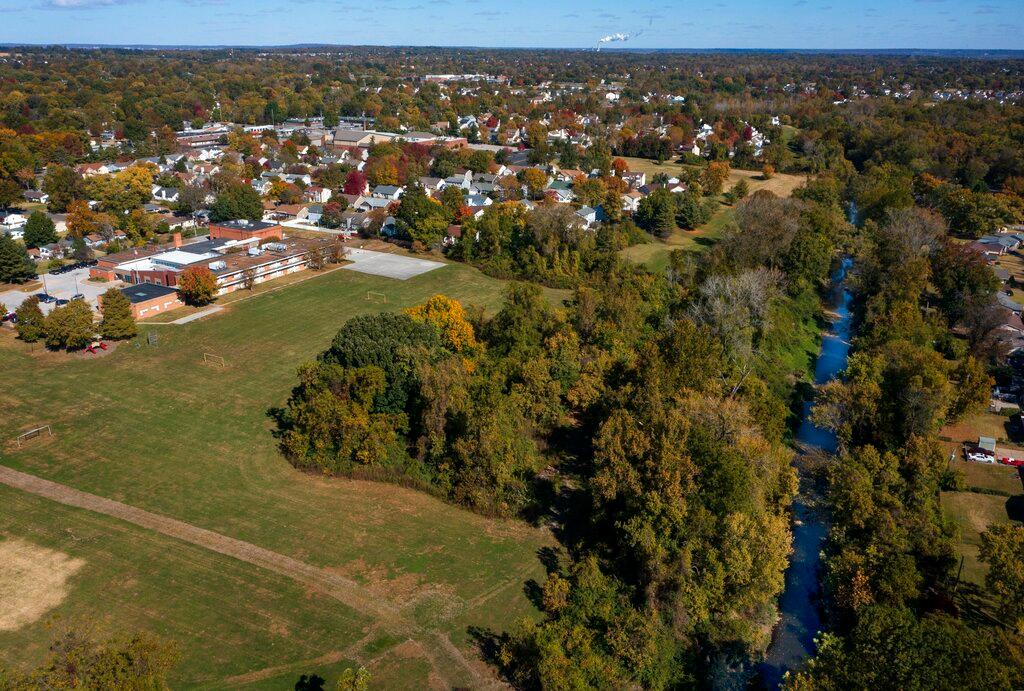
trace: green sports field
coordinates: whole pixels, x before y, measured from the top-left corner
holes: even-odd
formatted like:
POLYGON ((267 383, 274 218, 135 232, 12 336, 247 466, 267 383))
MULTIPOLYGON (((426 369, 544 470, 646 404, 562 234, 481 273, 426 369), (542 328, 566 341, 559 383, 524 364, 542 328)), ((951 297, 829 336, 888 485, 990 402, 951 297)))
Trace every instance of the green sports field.
MULTIPOLYGON (((500 303, 503 284, 465 266, 451 265, 404 282, 342 270, 229 306, 223 313, 185 325, 143 326, 160 334, 157 346, 126 344, 96 359, 47 353, 16 341, 9 330, 0 331, 2 461, 5 465, 249 542, 352 579, 426 629, 441 631, 464 651, 472 651, 471 625, 500 630, 536 612, 524 594, 524 581, 544 575, 536 551, 553 542, 547 534, 520 523, 488 520, 417 492, 388 485, 316 477, 296 472, 277 454, 267 410, 286 401, 298 364, 322 351, 343 322, 354 315, 415 304, 438 292, 494 310, 500 303), (7 441, 27 428, 49 424, 55 435, 18 449, 7 441), (204 365, 203 352, 223 356, 226 368, 204 365), (368 291, 387 294, 387 305, 365 299, 368 291)), ((368 662, 377 684, 422 686, 439 680, 428 658, 406 637, 374 632, 372 618, 260 568, 108 517, 67 507, 11 489, 0 487, 0 535, 57 550, 85 562, 68 580, 63 602, 35 622, 0 634, 0 659, 9 664, 28 664, 42 655, 51 620, 90 619, 103 632, 142 627, 180 642, 185 658, 172 679, 177 688, 249 683, 268 688, 291 686, 300 672, 320 670, 329 679, 353 658, 368 662)))

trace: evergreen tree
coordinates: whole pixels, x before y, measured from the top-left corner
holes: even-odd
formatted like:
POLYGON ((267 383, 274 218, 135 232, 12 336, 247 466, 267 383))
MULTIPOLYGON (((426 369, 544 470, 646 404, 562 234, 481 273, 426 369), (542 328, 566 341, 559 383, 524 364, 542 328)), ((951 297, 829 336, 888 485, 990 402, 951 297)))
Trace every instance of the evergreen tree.
POLYGON ((0 235, 0 283, 22 283, 37 276, 34 264, 28 255, 24 247, 6 235, 0 235))
POLYGON ((26 224, 24 232, 24 241, 27 247, 37 248, 57 241, 57 236, 54 224, 48 216, 39 211, 34 211, 30 216, 26 224))
POLYGON ((137 332, 135 320, 132 314, 130 302, 120 289, 110 288, 103 294, 101 303, 102 319, 100 326, 100 331, 103 337, 111 339, 126 339, 135 336, 137 332))
POLYGON ((25 342, 37 342, 43 335, 44 316, 39 306, 39 298, 32 296, 23 302, 15 312, 18 337, 25 342))
POLYGON ((636 216, 637 225, 651 233, 661 237, 668 237, 676 226, 675 214, 676 212, 674 194, 665 189, 658 189, 641 201, 636 216))

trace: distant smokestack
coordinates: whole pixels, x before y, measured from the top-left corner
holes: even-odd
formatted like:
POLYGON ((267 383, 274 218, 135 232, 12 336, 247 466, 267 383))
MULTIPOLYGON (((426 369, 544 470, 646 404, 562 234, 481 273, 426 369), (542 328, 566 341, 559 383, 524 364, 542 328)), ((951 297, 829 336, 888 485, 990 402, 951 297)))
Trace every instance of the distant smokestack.
POLYGON ((181 232, 174 232, 172 238, 174 247, 177 249, 181 248, 183 245, 181 232))

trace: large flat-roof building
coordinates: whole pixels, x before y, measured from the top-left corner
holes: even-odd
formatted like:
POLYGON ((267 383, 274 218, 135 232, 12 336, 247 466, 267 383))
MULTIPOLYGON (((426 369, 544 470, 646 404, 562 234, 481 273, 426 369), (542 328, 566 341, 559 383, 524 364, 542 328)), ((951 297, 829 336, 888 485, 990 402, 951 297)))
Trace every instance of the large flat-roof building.
POLYGON ((142 283, 120 289, 130 303, 133 316, 139 319, 183 306, 176 289, 172 287, 147 283, 142 283))
MULTIPOLYGON (((200 266, 209 269, 217 279, 218 294, 228 293, 251 284, 257 284, 306 269, 312 258, 317 256, 327 259, 334 251, 341 251, 335 239, 287 237, 261 243, 255 236, 244 240, 216 238, 209 238, 185 245, 178 242, 169 246, 139 248, 107 256, 94 268, 93 275, 113 280, 120 280, 133 286, 147 284, 175 288, 181 273, 191 267, 200 266)), ((262 225, 280 228, 271 223, 262 225)))

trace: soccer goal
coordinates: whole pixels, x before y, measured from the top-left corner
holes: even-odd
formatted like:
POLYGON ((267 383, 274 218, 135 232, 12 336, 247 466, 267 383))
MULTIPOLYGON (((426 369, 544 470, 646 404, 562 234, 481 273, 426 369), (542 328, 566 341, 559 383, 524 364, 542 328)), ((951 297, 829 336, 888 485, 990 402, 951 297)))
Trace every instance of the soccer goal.
POLYGON ((215 354, 205 353, 204 352, 203 357, 204 364, 216 366, 221 367, 221 368, 226 367, 226 363, 225 359, 221 356, 215 354))
POLYGON ((386 293, 381 292, 368 291, 366 295, 366 300, 372 302, 380 304, 384 304, 388 303, 388 299, 386 293))
POLYGON ((54 436, 49 425, 45 425, 40 427, 30 430, 20 435, 16 438, 16 443, 19 448, 25 443, 42 436, 54 436))

